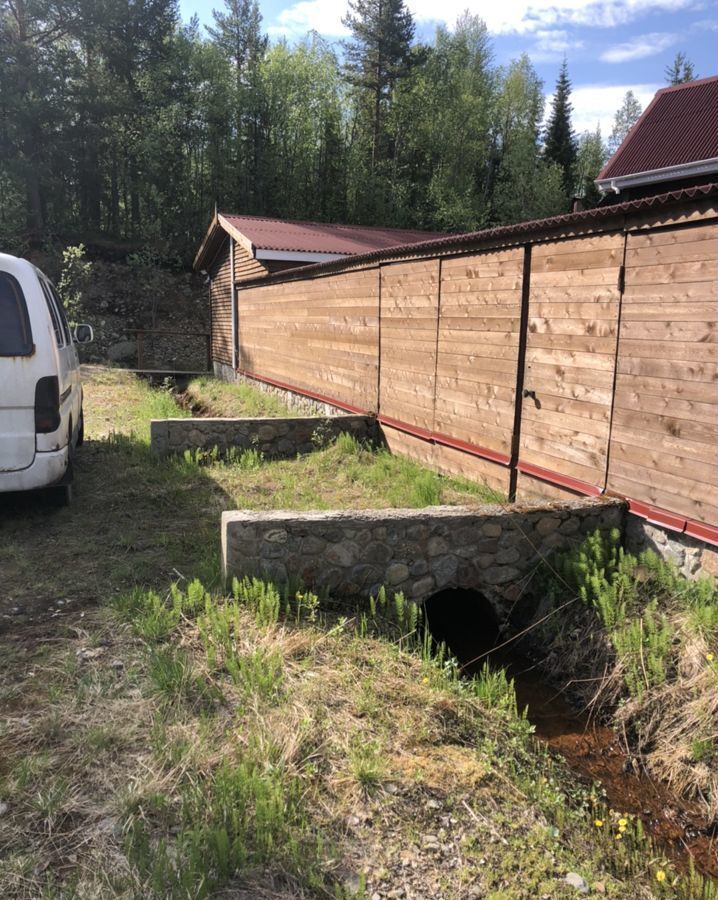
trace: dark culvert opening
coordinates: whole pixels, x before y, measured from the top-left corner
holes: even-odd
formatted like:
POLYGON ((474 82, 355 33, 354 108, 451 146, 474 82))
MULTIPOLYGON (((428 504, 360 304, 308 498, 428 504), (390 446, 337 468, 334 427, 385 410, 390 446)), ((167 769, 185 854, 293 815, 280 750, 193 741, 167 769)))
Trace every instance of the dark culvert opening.
POLYGON ((486 663, 493 669, 504 668, 508 677, 514 681, 518 708, 528 710, 528 717, 535 726, 537 735, 547 739, 584 730, 586 723, 583 717, 578 717, 565 698, 543 679, 534 660, 526 656, 506 631, 501 631, 496 614, 490 601, 477 590, 453 588, 437 592, 424 603, 426 625, 436 645, 443 643, 461 665, 463 675, 467 677, 478 675, 486 663))
POLYGON ((425 601, 424 609, 427 626, 436 644, 445 643, 451 654, 456 657, 468 676, 480 670, 490 652, 499 642, 499 624, 491 603, 480 592, 471 589, 451 588, 437 592, 425 601))
POLYGON ((453 588, 436 592, 424 603, 425 623, 436 645, 443 643, 459 662, 466 677, 478 676, 486 662, 492 669, 503 668, 514 683, 518 710, 525 709, 539 739, 562 756, 579 779, 587 783, 599 781, 609 804, 639 817, 648 831, 682 869, 694 864, 703 873, 716 877, 714 824, 706 823, 705 814, 695 803, 689 805, 677 799, 670 788, 654 781, 642 771, 636 771, 616 733, 609 728, 590 721, 585 711, 576 713, 563 692, 544 680, 535 660, 526 655, 520 641, 511 639, 521 633, 521 620, 512 619, 507 630, 501 630, 494 609, 486 597, 476 590, 453 588), (666 809, 675 810, 676 817, 666 818, 666 809))

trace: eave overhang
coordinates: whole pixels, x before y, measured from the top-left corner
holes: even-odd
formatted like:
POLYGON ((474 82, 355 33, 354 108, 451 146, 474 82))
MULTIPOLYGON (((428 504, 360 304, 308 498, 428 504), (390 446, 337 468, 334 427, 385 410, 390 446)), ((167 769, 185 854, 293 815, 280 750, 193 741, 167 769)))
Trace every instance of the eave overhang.
POLYGON ((257 249, 255 253, 255 258, 259 260, 296 262, 300 263, 325 262, 333 260, 346 258, 349 254, 344 254, 320 252, 314 252, 283 250, 257 249))
POLYGON ((613 193, 617 194, 626 189, 630 188, 679 179, 690 178, 718 172, 718 157, 711 159, 693 162, 642 172, 596 180, 596 184, 599 190, 603 194, 613 193))

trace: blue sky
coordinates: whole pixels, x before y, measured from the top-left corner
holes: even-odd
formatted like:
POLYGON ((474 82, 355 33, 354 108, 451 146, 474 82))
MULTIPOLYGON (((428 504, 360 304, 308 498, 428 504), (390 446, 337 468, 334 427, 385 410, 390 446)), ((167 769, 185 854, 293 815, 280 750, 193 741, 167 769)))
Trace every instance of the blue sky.
MULTIPOLYGON (((657 89, 664 86, 664 70, 679 50, 687 53, 700 77, 718 73, 716 48, 718 43, 718 14, 713 0, 607 0, 598 3, 585 0, 492 0, 476 4, 461 0, 406 0, 416 20, 418 37, 429 39, 439 19, 450 27, 465 9, 485 19, 492 37, 496 61, 503 64, 525 51, 531 56, 550 96, 561 61, 566 53, 573 85, 574 125, 577 131, 594 128, 599 121, 605 138, 610 132, 614 113, 629 87, 645 107, 657 89)), ((312 28, 334 41, 345 35, 341 20, 346 7, 344 0, 260 0, 264 28, 272 38, 286 37, 290 42, 300 38, 312 28)), ((179 0, 183 18, 187 20, 196 12, 202 24, 212 23, 212 8, 224 8, 223 0, 179 0)))

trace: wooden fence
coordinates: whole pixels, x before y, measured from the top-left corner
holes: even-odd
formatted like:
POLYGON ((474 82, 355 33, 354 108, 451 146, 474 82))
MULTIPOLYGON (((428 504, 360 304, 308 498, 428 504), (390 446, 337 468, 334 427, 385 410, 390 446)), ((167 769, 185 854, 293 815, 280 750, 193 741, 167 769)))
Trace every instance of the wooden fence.
POLYGON ((332 403, 347 410, 377 412, 391 447, 445 471, 465 473, 517 497, 612 493, 627 497, 638 514, 712 542, 718 542, 718 359, 716 340, 716 276, 718 272, 718 209, 714 195, 654 209, 643 207, 556 228, 485 237, 402 254, 399 258, 352 260, 238 285, 239 368, 243 373, 332 403))

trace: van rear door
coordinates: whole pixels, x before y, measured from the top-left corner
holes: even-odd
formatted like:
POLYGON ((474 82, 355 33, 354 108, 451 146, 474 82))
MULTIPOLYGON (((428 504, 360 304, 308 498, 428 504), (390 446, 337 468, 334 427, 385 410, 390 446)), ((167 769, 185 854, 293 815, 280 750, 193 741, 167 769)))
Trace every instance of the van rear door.
POLYGON ((35 350, 26 302, 20 283, 10 272, 0 270, 0 471, 6 472, 24 469, 32 465, 35 455, 35 429, 34 398, 35 382, 31 362, 35 350))

